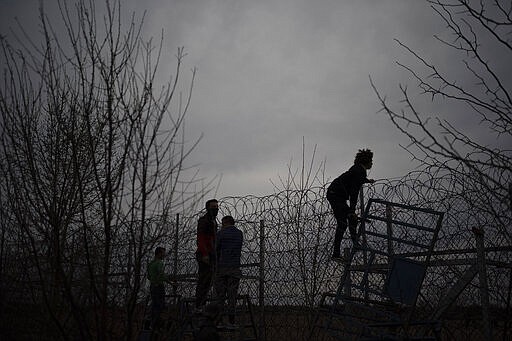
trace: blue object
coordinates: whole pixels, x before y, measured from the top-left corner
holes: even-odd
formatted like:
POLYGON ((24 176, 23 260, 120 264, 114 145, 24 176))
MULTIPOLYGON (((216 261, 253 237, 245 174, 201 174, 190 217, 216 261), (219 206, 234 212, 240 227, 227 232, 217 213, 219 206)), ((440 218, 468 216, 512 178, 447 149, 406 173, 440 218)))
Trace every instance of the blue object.
POLYGON ((384 289, 386 294, 395 302, 410 305, 414 305, 421 289, 421 286, 425 276, 426 268, 425 264, 410 259, 402 258, 394 258, 392 262, 392 266, 388 275, 384 289))

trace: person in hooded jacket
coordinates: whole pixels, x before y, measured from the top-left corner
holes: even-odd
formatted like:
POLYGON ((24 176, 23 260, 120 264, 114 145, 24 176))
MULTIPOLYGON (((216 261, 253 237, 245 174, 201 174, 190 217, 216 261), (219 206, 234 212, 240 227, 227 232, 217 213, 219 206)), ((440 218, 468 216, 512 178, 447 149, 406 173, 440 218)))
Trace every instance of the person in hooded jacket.
POLYGON ((243 241, 243 232, 235 226, 235 221, 233 217, 228 215, 223 217, 221 221, 222 227, 217 235, 217 243, 216 247, 217 255, 217 270, 214 282, 214 286, 217 302, 221 308, 229 316, 229 323, 226 327, 231 328, 235 327, 236 302, 241 275, 241 256, 243 241), (227 299, 227 307, 224 306, 227 299))

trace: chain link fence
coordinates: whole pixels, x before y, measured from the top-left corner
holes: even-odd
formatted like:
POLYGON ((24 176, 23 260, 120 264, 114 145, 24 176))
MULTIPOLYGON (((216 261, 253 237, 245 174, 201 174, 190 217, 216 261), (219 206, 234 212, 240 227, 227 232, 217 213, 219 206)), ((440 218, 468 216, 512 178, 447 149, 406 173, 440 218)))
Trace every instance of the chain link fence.
MULTIPOLYGON (((220 215, 233 215, 237 221, 237 225, 244 233, 245 239, 242 262, 251 265, 243 268, 244 277, 239 292, 249 295, 258 308, 257 323, 263 326, 260 337, 267 340, 307 340, 321 293, 336 292, 344 266, 331 260, 333 238, 336 224, 325 196, 325 185, 313 188, 286 190, 266 196, 225 197, 220 200, 220 215), (264 264, 260 264, 260 250, 264 250, 264 264)), ((446 293, 460 280, 476 260, 476 248, 473 228, 482 228, 485 232, 485 239, 490 315, 493 330, 497 338, 510 337, 510 286, 512 251, 510 235, 505 233, 510 225, 510 211, 501 212, 493 216, 475 208, 466 198, 455 195, 455 188, 451 178, 447 176, 436 177, 424 172, 414 172, 401 179, 378 182, 364 189, 360 206, 361 211, 368 198, 376 198, 428 209, 445 212, 439 236, 418 302, 425 317, 431 316, 443 305, 446 293)), ((482 322, 482 304, 479 277, 475 276, 448 309, 443 310, 443 339, 456 340, 463 338, 470 340, 485 339, 482 322)), ((194 259, 196 216, 181 222, 177 232, 179 243, 172 259, 168 262, 178 266, 171 271, 181 276, 195 274, 195 263, 194 259)), ((407 223, 428 225, 434 223, 425 215, 412 215, 406 210, 393 212, 394 218, 407 223)), ((186 296, 193 296, 193 286, 184 283, 177 291, 186 296)), ((405 228, 393 230, 397 239, 406 236, 409 231, 405 228)), ((344 240, 348 248, 350 242, 344 240)), ((419 241, 422 236, 415 236, 419 241)))
MULTIPOLYGON (((255 318, 260 340, 308 340, 321 295, 325 292, 336 292, 344 266, 331 260, 333 238, 336 224, 325 196, 326 185, 301 189, 286 189, 267 196, 226 197, 221 199, 219 216, 232 215, 244 234, 242 279, 239 292, 250 297, 255 308, 255 318)), ((488 287, 488 314, 495 339, 511 339, 511 309, 512 244, 510 235, 511 217, 507 203, 490 203, 489 207, 479 207, 467 198, 479 193, 462 194, 455 178, 422 172, 414 172, 401 179, 380 181, 364 188, 358 208, 361 213, 370 197, 438 211, 445 212, 440 232, 417 305, 427 317, 435 313, 444 303, 447 292, 465 277, 477 258, 474 229, 483 229, 488 287)), ((133 229, 118 227, 112 257, 112 272, 109 279, 112 315, 131 309, 138 311, 129 320, 118 322, 140 330, 149 298, 144 266, 151 258, 155 246, 164 245, 169 251, 166 261, 166 270, 179 280, 170 289, 172 294, 192 298, 195 293, 196 260, 194 254, 196 247, 196 229, 199 213, 194 216, 176 215, 151 219, 145 222, 147 232, 142 242, 135 243, 129 234, 133 229), (144 284, 139 289, 132 287, 138 282, 144 284), (130 297, 136 291, 136 298, 130 297)), ((28 312, 33 320, 33 331, 43 330, 50 321, 41 303, 49 297, 42 294, 49 284, 33 280, 36 269, 31 267, 31 260, 23 255, 25 241, 21 235, 8 234, 2 249, 2 315, 7 326, 22 328, 21 317, 28 312)), ((443 323, 443 340, 485 340, 480 280, 478 276, 472 276, 461 292, 440 317, 443 323)), ((67 264, 73 272, 74 282, 69 286, 77 299, 76 303, 87 302, 89 268, 81 262, 79 235, 66 246, 74 257, 67 264)), ((396 219, 416 224, 431 224, 426 216, 412 215, 405 210, 392 212, 396 219)), ((55 287, 55 306, 62 305, 62 313, 70 309, 63 297, 62 288, 55 287)), ((409 230, 397 228, 394 232, 398 238, 409 230)), ((343 244, 350 247, 350 241, 344 240, 343 244)), ((125 334, 112 332, 119 337, 125 334)))

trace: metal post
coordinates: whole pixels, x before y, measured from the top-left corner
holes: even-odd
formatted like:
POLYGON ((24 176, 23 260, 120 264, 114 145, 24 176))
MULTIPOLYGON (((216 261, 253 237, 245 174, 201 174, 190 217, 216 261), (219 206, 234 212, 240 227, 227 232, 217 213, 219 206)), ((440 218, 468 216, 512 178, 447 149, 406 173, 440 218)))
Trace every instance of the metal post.
POLYGON ((512 209, 512 181, 510 184, 509 182, 509 187, 508 191, 509 197, 509 203, 511 211, 512 209))
POLYGON ((386 204, 386 219, 387 235, 388 239, 387 241, 388 261, 388 265, 390 266, 394 252, 393 249, 393 243, 392 239, 393 235, 392 222, 392 206, 388 204, 386 204))
MULTIPOLYGON (((366 268, 369 264, 369 260, 367 248, 367 242, 366 229, 365 222, 366 216, 360 221, 359 234, 362 238, 362 245, 364 246, 363 251, 363 264, 366 268)), ((361 187, 359 193, 361 216, 363 218, 363 214, 365 213, 365 205, 363 187, 361 187)), ((368 288, 368 275, 363 277, 362 285, 364 288, 368 288)), ((351 275, 350 270, 347 274, 347 285, 352 286, 351 275)), ((368 290, 365 290, 365 300, 368 300, 368 290)), ((351 290, 346 290, 347 294, 351 295, 351 290)))
MULTIPOLYGON (((351 273, 346 264, 345 268, 346 274, 344 290, 346 296, 351 297, 351 288, 352 286, 351 273)), ((351 249, 349 248, 344 248, 344 258, 346 263, 350 258, 351 254, 351 249)), ((335 303, 338 304, 338 302, 335 303)))
MULTIPOLYGON (((128 292, 130 290, 131 286, 130 284, 132 276, 133 260, 132 249, 132 240, 130 237, 128 244, 128 251, 127 260, 128 258, 127 270, 125 279, 126 283, 127 295, 129 295, 128 292)), ((134 278, 134 282, 136 282, 140 279, 134 278)), ((134 245, 136 241, 133 241, 134 245)), ((142 279, 144 278, 143 276, 142 279)))
POLYGON ((487 278, 486 269, 486 265, 484 245, 484 232, 482 228, 473 227, 473 232, 475 236, 476 243, 477 257, 477 265, 479 276, 479 282, 480 296, 482 308, 482 314, 484 327, 485 339, 491 341, 492 339, 492 330, 490 325, 489 308, 489 298, 487 278))
MULTIPOLYGON (((366 230, 365 224, 365 220, 362 219, 360 222, 359 232, 359 236, 363 237, 362 238, 362 245, 367 245, 366 235, 365 228, 366 230)), ((360 201, 361 218, 364 218, 362 217, 365 211, 364 195, 363 188, 361 188, 359 193, 360 201)), ((366 248, 363 251, 363 259, 365 266, 368 262, 368 260, 366 248)))
POLYGON ((265 310, 264 305, 265 289, 265 229, 264 220, 260 220, 260 236, 259 272, 259 332, 258 339, 262 341, 266 340, 265 333, 265 310))
MULTIPOLYGON (((176 217, 174 243, 173 256, 174 254, 173 273, 173 274, 175 278, 176 279, 178 274, 178 259, 179 237, 179 219, 180 217, 178 212, 176 215, 176 217)), ((177 296, 177 282, 175 281, 173 285, 172 284, 173 290, 173 295, 176 300, 177 296)))
MULTIPOLYGON (((361 188, 359 193, 361 218, 364 213, 365 208, 364 201, 364 195, 363 188, 361 188)), ((364 245, 366 241, 365 228, 365 221, 363 220, 361 220, 359 230, 359 235, 361 235, 363 239, 363 243, 364 245)))

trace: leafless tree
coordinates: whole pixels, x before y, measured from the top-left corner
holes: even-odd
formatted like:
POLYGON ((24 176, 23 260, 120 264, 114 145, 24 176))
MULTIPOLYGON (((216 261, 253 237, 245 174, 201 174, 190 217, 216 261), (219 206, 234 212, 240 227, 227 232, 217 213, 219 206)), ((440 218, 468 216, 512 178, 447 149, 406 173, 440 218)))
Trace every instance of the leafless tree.
MULTIPOLYGON (((334 231, 329 229, 332 225, 333 218, 325 198, 325 189, 327 181, 325 177, 325 161, 316 162, 316 145, 311 152, 307 152, 306 144, 303 139, 301 156, 296 163, 293 159, 289 162, 286 177, 279 176, 277 181, 272 181, 276 192, 275 199, 281 201, 281 208, 277 214, 277 216, 281 222, 281 229, 286 229, 286 240, 285 247, 289 249, 293 259, 289 261, 289 266, 294 269, 298 281, 296 289, 300 291, 300 296, 305 299, 304 305, 308 308, 315 307, 319 297, 326 289, 332 279, 336 266, 324 267, 330 260, 329 259, 334 231)), ((271 238, 273 246, 277 248, 283 245, 277 245, 278 236, 271 238)))
POLYGON ((143 39, 143 17, 124 23, 119 1, 107 1, 98 9, 93 1, 79 0, 73 7, 64 1, 59 3, 62 30, 57 30, 42 8, 40 14, 41 42, 21 30, 14 44, 1 36, 3 83, 0 87, 1 139, 0 158, 2 213, 2 264, 12 264, 11 269, 1 268, 1 282, 19 281, 19 294, 25 297, 23 304, 41 310, 40 325, 50 324, 53 335, 63 339, 75 338, 88 339, 132 338, 140 313, 137 309, 145 282, 145 263, 157 243, 162 243, 172 232, 167 224, 173 213, 195 209, 195 193, 208 191, 209 183, 197 189, 197 176, 185 162, 201 138, 186 142, 184 123, 190 104, 195 73, 193 68, 186 88, 182 90, 182 62, 186 54, 181 47, 177 52, 175 73, 162 86, 159 80, 163 37, 157 42, 143 39))
POLYGON ((411 66, 403 63, 398 63, 416 82, 422 94, 430 98, 435 108, 443 108, 449 112, 434 114, 426 113, 425 108, 405 85, 400 85, 402 104, 400 109, 396 110, 372 81, 373 87, 384 111, 397 129, 409 139, 410 143, 404 148, 427 169, 435 173, 444 172, 457 181, 454 195, 464 198, 476 220, 484 227, 493 229, 501 238, 501 242, 510 245, 511 241, 510 227, 511 211, 510 191, 512 162, 512 152, 510 142, 512 138, 512 104, 510 62, 512 55, 511 29, 512 25, 512 5, 509 1, 433 0, 428 2, 435 13, 445 24, 451 37, 434 36, 442 46, 459 55, 461 68, 457 69, 451 60, 450 69, 443 65, 436 65, 405 43, 398 41, 399 46, 409 53, 417 63, 411 66), (453 111, 463 112, 464 115, 456 116, 453 111), (457 74, 452 73, 453 68, 462 71, 457 74))
MULTIPOLYGON (((404 148, 422 165, 424 171, 449 179, 449 183, 437 183, 439 187, 433 188, 440 202, 452 203, 466 208, 463 214, 453 214, 460 218, 452 231, 443 231, 452 236, 457 228, 461 237, 471 244, 471 228, 483 228, 486 232, 486 245, 510 247, 512 240, 510 227, 512 223, 511 185, 512 179, 512 88, 510 62, 512 55, 512 5, 511 1, 429 0, 432 10, 444 23, 451 37, 435 36, 440 45, 458 57, 460 67, 455 66, 453 56, 449 66, 429 61, 433 56, 428 57, 400 41, 396 42, 417 62, 410 65, 399 62, 399 66, 416 82, 420 93, 420 98, 404 85, 400 85, 401 103, 397 111, 370 79, 371 84, 380 102, 382 110, 387 114, 395 127, 410 141, 404 148), (431 100, 431 105, 426 108, 421 95, 431 100), (432 108, 439 110, 437 114, 426 113, 432 108)), ((508 284, 496 284, 490 289, 498 294, 494 305, 510 310, 512 286, 512 271, 508 273, 508 284)), ((504 339, 511 320, 505 316, 504 339)))

